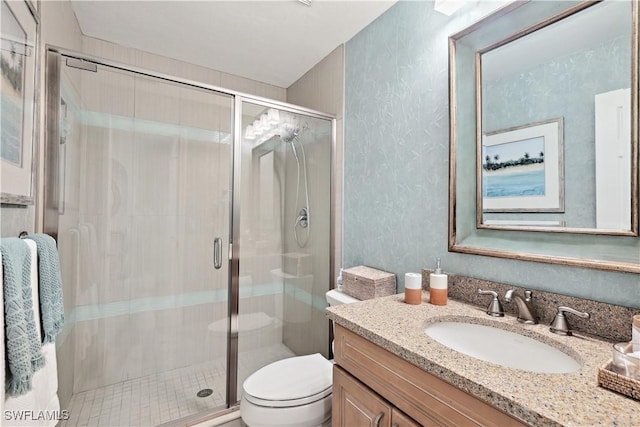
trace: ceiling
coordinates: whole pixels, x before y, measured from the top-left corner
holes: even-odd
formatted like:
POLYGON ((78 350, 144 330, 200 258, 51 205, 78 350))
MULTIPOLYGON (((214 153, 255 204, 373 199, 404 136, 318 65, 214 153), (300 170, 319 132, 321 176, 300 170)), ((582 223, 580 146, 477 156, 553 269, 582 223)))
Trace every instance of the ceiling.
POLYGON ((329 0, 314 0, 309 7, 296 0, 226 1, 101 1, 71 0, 80 28, 85 35, 263 82, 287 88, 337 47, 351 38, 395 3, 387 0, 368 1, 364 0, 335 1, 329 0))

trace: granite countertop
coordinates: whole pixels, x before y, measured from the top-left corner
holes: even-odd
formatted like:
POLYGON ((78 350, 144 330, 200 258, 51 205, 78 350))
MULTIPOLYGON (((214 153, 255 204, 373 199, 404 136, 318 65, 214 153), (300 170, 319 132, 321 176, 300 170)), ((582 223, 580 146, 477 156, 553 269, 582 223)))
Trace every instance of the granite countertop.
POLYGON ((327 308, 329 319, 400 357, 474 396, 531 425, 538 426, 562 425, 571 426, 609 425, 623 427, 640 426, 640 402, 597 386, 597 371, 612 357, 612 346, 609 342, 574 332, 574 336, 566 337, 551 333, 548 325, 522 325, 512 315, 499 318, 489 316, 481 308, 449 299, 447 306, 435 306, 427 303, 429 293, 425 290, 421 305, 406 305, 402 294, 327 308), (431 322, 456 320, 495 326, 537 339, 563 351, 581 362, 582 368, 576 372, 565 374, 543 374, 503 367, 462 354, 435 341, 424 332, 425 327, 431 322))

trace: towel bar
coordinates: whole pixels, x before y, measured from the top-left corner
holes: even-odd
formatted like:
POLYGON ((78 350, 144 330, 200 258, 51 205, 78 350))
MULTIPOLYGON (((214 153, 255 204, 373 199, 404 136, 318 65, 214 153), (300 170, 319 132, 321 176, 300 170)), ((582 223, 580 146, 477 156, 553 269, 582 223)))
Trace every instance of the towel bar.
POLYGON ((21 239, 23 239, 27 237, 28 236, 28 232, 26 231, 22 231, 20 232, 18 237, 21 239))

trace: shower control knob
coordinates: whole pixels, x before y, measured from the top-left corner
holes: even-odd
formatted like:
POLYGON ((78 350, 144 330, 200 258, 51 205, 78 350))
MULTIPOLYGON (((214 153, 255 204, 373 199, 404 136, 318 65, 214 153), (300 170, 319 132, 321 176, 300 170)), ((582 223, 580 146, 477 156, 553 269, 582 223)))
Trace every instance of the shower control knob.
POLYGON ((307 228, 308 226, 308 211, 306 207, 305 207, 300 210, 300 211, 298 216, 296 220, 295 226, 299 225, 303 228, 307 228))

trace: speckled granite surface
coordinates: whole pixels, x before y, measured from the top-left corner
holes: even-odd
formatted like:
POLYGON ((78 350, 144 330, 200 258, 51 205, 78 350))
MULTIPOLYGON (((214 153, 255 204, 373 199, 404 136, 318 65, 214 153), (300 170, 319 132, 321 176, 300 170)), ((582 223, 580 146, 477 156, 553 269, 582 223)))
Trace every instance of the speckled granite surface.
MULTIPOLYGON (((586 312, 591 315, 591 319, 583 319, 568 313, 567 318, 573 330, 585 332, 616 342, 631 341, 631 324, 633 315, 640 314, 640 310, 543 291, 533 290, 532 304, 540 319, 540 323, 550 324, 557 312, 557 306, 568 306, 582 312, 586 312)), ((449 282, 448 287, 448 293, 450 298, 481 307, 488 307, 492 297, 484 295, 478 295, 478 289, 497 291, 506 313, 516 314, 517 309, 515 303, 504 303, 504 296, 507 290, 514 289, 518 295, 523 296, 525 288, 513 285, 494 282, 448 273, 449 282)), ((433 270, 423 269, 422 274, 422 281, 423 289, 429 290, 429 274, 433 270)))
POLYGON ((611 343, 578 333, 571 337, 563 337, 549 332, 549 325, 521 325, 511 315, 496 319, 485 314, 483 309, 450 299, 447 306, 434 306, 428 303, 428 292, 424 292, 422 305, 410 305, 403 303, 403 294, 328 308, 327 312, 330 319, 430 373, 435 375, 472 395, 533 426, 584 426, 605 425, 622 427, 640 426, 640 402, 628 398, 597 386, 597 370, 611 358, 611 343), (430 323, 445 320, 455 320, 490 325, 532 337, 565 351, 583 364, 578 372, 566 374, 541 374, 506 368, 468 356, 450 349, 427 336, 423 329, 430 323))

